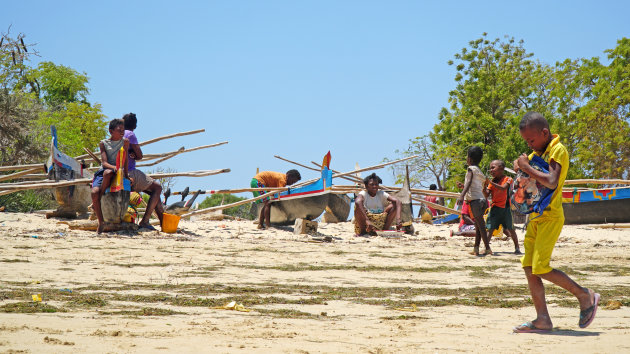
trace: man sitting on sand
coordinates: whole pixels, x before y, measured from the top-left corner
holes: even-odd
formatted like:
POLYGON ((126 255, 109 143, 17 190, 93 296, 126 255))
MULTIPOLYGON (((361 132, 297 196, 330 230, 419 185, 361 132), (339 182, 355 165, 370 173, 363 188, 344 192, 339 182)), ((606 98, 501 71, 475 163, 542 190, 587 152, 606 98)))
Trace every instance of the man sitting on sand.
POLYGON ((402 228, 401 215, 402 204, 400 200, 379 189, 379 185, 383 181, 374 172, 363 180, 366 190, 360 192, 355 201, 354 217, 355 223, 355 234, 361 236, 366 234, 375 235, 377 230, 389 230, 395 218, 397 231, 402 228))
MULTIPOLYGON (((291 185, 299 181, 301 177, 300 173, 297 170, 293 169, 288 171, 284 174, 279 172, 267 171, 263 171, 254 176, 250 184, 252 188, 271 188, 284 187, 288 185, 291 185)), ((258 229, 263 229, 271 227, 270 218, 271 205, 269 196, 263 199, 264 205, 260 212, 258 229)), ((255 198, 266 193, 263 191, 258 192, 253 192, 255 198)))
POLYGON ((131 188, 135 192, 143 192, 150 195, 144 215, 138 227, 150 230, 156 230, 149 222, 151 215, 155 209, 161 225, 163 218, 163 207, 160 199, 160 195, 162 191, 161 185, 152 178, 146 175, 141 171, 135 168, 137 161, 143 159, 143 154, 134 131, 137 126, 137 118, 135 113, 128 113, 123 116, 124 126, 124 137, 129 140, 130 147, 129 150, 129 162, 128 167, 130 177, 135 181, 131 188))

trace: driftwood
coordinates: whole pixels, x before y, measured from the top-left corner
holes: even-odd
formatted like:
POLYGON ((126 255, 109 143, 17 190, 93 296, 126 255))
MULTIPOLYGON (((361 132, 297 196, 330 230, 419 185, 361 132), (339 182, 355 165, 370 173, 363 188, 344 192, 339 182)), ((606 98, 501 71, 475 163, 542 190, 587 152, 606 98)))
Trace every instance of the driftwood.
POLYGON ((13 174, 5 175, 0 176, 0 181, 15 179, 22 176, 27 175, 34 172, 42 170, 41 169, 41 167, 35 167, 37 168, 33 168, 14 173, 13 174))

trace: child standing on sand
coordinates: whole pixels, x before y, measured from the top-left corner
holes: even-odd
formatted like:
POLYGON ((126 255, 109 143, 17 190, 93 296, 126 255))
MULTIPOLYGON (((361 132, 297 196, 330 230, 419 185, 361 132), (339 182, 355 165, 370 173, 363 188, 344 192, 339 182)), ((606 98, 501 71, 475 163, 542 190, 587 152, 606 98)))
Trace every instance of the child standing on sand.
POLYGON ((468 149, 467 158, 468 169, 466 175, 463 189, 460 196, 457 201, 457 205, 462 205, 463 200, 469 204, 474 220, 476 232, 474 248, 472 254, 479 256, 479 251, 480 241, 483 240, 485 248, 484 254, 488 255, 492 254, 488 240, 488 238, 484 223, 483 215, 487 207, 487 203, 483 193, 484 186, 487 179, 479 167, 483 154, 481 147, 473 146, 468 149))
POLYGON ((492 202, 490 211, 487 217, 487 221, 488 235, 493 235, 494 231, 503 226, 504 233, 512 238, 515 249, 514 254, 521 254, 516 233, 514 229, 509 199, 509 191, 512 183, 512 179, 504 174, 505 164, 502 160, 495 160, 490 163, 489 171, 493 178, 489 182, 487 186, 483 191, 485 197, 492 196, 492 202))
POLYGON ((522 154, 514 163, 514 168, 527 174, 542 185, 554 191, 549 204, 541 214, 531 213, 524 240, 525 253, 521 260, 537 315, 536 319, 525 323, 512 330, 517 333, 532 333, 549 332, 554 328, 546 306, 545 293, 542 279, 549 281, 569 291, 579 300, 580 312, 578 326, 585 329, 594 320, 600 298, 599 294, 590 289, 580 286, 562 271, 551 268, 549 264, 551 255, 564 223, 564 215, 562 205, 562 189, 569 167, 569 157, 567 149, 561 144, 559 136, 551 134, 547 120, 538 112, 528 112, 522 119, 519 126, 520 133, 522 137, 533 151, 530 155, 522 154), (537 155, 549 164, 548 173, 536 169, 530 165, 530 160, 537 155))

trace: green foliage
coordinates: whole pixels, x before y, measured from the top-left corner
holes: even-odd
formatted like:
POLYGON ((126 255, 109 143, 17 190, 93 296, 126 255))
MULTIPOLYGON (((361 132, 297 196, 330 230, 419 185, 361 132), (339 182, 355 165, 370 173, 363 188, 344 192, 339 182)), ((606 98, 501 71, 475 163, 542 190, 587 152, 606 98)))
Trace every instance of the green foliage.
POLYGON ((464 180, 467 148, 476 144, 484 150, 484 158, 480 164, 483 171, 493 159, 503 159, 509 167, 520 154, 531 152, 519 134, 518 124, 527 111, 539 111, 549 122, 552 133, 558 133, 571 158, 568 178, 627 178, 630 174, 630 75, 630 38, 618 40, 617 47, 606 51, 609 64, 604 66, 598 58, 565 61, 552 66, 538 62, 524 48, 523 41, 517 42, 512 38, 489 40, 484 32, 482 37, 472 41, 447 63, 455 67, 456 88, 449 93, 449 107, 439 111, 439 120, 428 137, 411 139, 408 150, 396 153, 403 156, 425 152, 424 162, 415 164, 412 179, 427 181, 440 181, 435 174, 427 173, 438 162, 446 163, 445 189, 455 190, 456 182, 464 180))
POLYGON ((559 127, 562 134, 566 139, 573 165, 572 172, 575 177, 610 178, 626 178, 630 173, 630 95, 630 39, 624 38, 618 40, 616 49, 605 50, 610 65, 603 65, 597 57, 575 61, 567 60, 557 65, 558 69, 557 81, 554 92, 559 112, 563 117, 563 124, 559 127))
POLYGON ((57 205, 49 190, 27 190, 25 191, 21 191, 10 194, 0 196, 0 206, 5 206, 7 212, 31 212, 37 210, 41 210, 54 208, 57 205))
POLYGON ((31 77, 40 83, 40 97, 47 106, 52 107, 62 105, 67 102, 75 102, 88 103, 86 97, 89 92, 87 85, 89 80, 86 73, 81 74, 69 67, 61 65, 57 65, 51 62, 42 62, 31 73, 31 77))
POLYGON ((98 145, 101 140, 107 137, 107 123, 105 120, 105 116, 101 111, 101 106, 98 104, 91 106, 85 103, 73 102, 69 102, 59 106, 56 110, 41 112, 39 122, 45 129, 54 124, 57 128, 58 140, 60 150, 71 156, 80 155, 84 153, 83 147, 94 150, 98 145))
MULTIPOLYGON (((240 197, 230 194, 214 194, 208 197, 207 197, 200 203, 199 208, 202 209, 215 206, 228 204, 240 201, 247 198, 240 197)), ((243 205, 230 208, 223 210, 223 214, 247 219, 251 219, 249 212, 250 208, 250 204, 243 204, 243 205)))

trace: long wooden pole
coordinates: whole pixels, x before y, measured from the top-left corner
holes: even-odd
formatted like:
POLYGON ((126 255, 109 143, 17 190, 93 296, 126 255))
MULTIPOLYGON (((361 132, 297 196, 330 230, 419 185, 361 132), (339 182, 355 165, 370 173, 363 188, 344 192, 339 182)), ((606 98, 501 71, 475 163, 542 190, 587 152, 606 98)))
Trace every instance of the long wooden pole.
POLYGON ((101 160, 91 151, 88 149, 84 147, 83 148, 85 152, 96 162, 100 165, 101 164, 102 164, 101 160))
POLYGON ((181 215, 182 218, 197 215, 211 212, 225 209, 245 204, 253 202, 267 197, 272 195, 278 192, 274 191, 269 192, 257 197, 252 198, 229 204, 212 207, 191 212, 181 215))
POLYGON ((412 196, 412 200, 415 201, 419 202, 428 206, 430 206, 434 208, 435 209, 444 211, 450 213, 450 214, 461 215, 461 211, 460 211, 453 209, 434 203, 418 198, 413 198, 412 196))
MULTIPOLYGON (((208 190, 202 191, 198 194, 232 194, 248 192, 254 192, 256 191, 261 192, 276 191, 274 192, 285 191, 291 188, 285 187, 275 187, 271 188, 267 187, 265 188, 248 188, 234 189, 212 190, 208 190)), ((180 195, 183 193, 180 191, 171 193, 171 195, 180 195)), ((197 192, 190 192, 189 195, 195 193, 197 192)))
POLYGON ((25 170, 11 174, 8 175, 4 175, 0 176, 0 181, 15 179, 22 176, 41 170, 41 167, 36 167, 38 168, 34 168, 25 170))
POLYGON ((279 159, 302 167, 310 170, 317 171, 321 171, 321 165, 319 169, 318 169, 296 162, 292 161, 277 155, 274 155, 274 157, 279 159))
POLYGON ((9 166, 0 166, 0 172, 3 171, 23 170, 28 169, 32 169, 37 167, 41 169, 45 170, 45 164, 41 163, 38 163, 34 164, 17 165, 9 166))
POLYGON ((228 141, 224 141, 222 142, 200 146, 188 149, 183 148, 183 147, 176 151, 171 152, 159 155, 160 159, 152 163, 148 164, 138 164, 137 167, 143 167, 152 166, 159 163, 169 159, 180 154, 194 151, 223 145, 228 143, 228 141))
POLYGON ((386 166, 394 164, 411 159, 419 157, 417 156, 419 155, 415 155, 408 157, 376 165, 371 166, 357 170, 354 170, 347 172, 335 174, 334 173, 333 178, 344 176, 351 175, 355 173, 361 172, 378 169, 382 168, 386 166))
MULTIPOLYGON (((205 129, 198 129, 198 130, 176 133, 155 138, 139 143, 140 146, 142 146, 157 142, 158 141, 164 140, 176 137, 183 136, 205 132, 205 129)), ((75 159, 82 159, 86 158, 91 155, 87 154, 86 154, 75 157, 75 159)))

